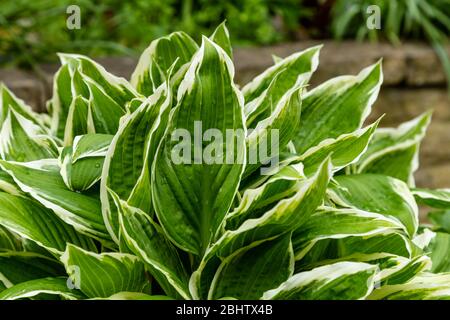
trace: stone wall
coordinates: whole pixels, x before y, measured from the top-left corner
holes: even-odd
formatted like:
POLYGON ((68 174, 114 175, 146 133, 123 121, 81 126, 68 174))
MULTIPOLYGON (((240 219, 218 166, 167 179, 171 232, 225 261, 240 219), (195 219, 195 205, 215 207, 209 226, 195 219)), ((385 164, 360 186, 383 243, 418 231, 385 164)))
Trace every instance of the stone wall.
MULTIPOLYGON (((384 82, 379 98, 374 107, 373 114, 369 120, 373 120, 385 113, 381 126, 395 126, 402 122, 410 119, 429 109, 434 109, 433 121, 421 149, 421 167, 416 176, 418 185, 425 187, 450 187, 450 102, 446 87, 445 77, 440 62, 432 49, 427 45, 420 43, 409 43, 399 47, 394 47, 388 44, 360 44, 352 42, 343 42, 325 41, 321 54, 319 68, 312 80, 312 87, 332 77, 347 74, 356 74, 363 68, 383 58, 384 82)), ((52 76, 57 69, 58 65, 42 65, 40 74, 14 69, 0 69, 0 80, 6 83, 17 95, 25 100, 36 110, 45 111, 45 101, 50 97, 52 86, 52 76)), ((283 57, 308 47, 319 44, 319 42, 300 42, 260 48, 238 48, 234 51, 236 67, 236 82, 243 84, 272 64, 272 54, 283 57)), ((98 61, 114 74, 128 78, 135 66, 136 60, 129 58, 105 58, 98 61)))

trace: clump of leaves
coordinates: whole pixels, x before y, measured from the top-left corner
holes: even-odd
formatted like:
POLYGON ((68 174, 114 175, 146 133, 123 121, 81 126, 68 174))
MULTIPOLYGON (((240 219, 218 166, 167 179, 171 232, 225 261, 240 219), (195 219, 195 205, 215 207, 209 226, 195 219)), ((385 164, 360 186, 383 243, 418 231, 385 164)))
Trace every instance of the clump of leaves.
POLYGON ((143 54, 130 82, 114 76, 84 55, 60 54, 62 65, 54 79, 54 95, 48 105, 49 115, 36 114, 5 87, 1 86, 0 115, 0 299, 46 299, 51 295, 65 299, 220 299, 437 299, 450 297, 449 231, 450 190, 415 189, 413 175, 418 166, 417 157, 431 114, 426 113, 396 128, 378 129, 378 122, 363 126, 379 91, 382 80, 381 61, 355 75, 334 78, 311 90, 305 88, 318 63, 320 47, 314 47, 280 60, 241 89, 233 83, 232 50, 224 24, 199 44, 181 31, 153 41, 143 54), (230 163, 175 163, 169 155, 173 149, 172 133, 181 128, 194 136, 196 123, 224 134, 230 129, 244 131, 245 139, 233 146, 234 161, 230 163), (261 144, 267 131, 279 129, 279 162, 265 173, 247 156, 261 144), (419 226, 417 201, 440 210, 431 214, 435 227, 419 226))

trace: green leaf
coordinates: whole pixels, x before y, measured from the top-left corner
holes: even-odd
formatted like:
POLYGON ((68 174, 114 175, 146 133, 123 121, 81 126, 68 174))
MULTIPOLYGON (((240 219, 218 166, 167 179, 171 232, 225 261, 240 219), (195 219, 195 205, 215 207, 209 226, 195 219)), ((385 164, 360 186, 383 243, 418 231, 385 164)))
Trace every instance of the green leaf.
POLYGON ((159 38, 151 42, 150 46, 143 52, 135 69, 131 77, 131 84, 136 88, 138 92, 148 97, 166 80, 167 72, 176 60, 174 74, 185 64, 189 62, 194 54, 198 50, 198 46, 190 36, 183 32, 175 32, 167 36, 159 38))
POLYGON ((325 139, 335 139, 344 134, 348 134, 360 128, 370 112, 372 104, 375 102, 382 82, 382 78, 381 61, 364 69, 356 76, 343 76, 332 79, 313 89, 303 96, 302 113, 302 120, 296 137, 293 141, 297 151, 300 155, 304 153, 309 149, 318 145, 325 139))
POLYGON ((68 287, 66 278, 53 278, 49 277, 47 278, 37 279, 24 282, 18 284, 7 289, 0 293, 0 300, 15 300, 27 298, 32 298, 42 294, 52 295, 56 295, 68 300, 72 300, 83 299, 84 295, 77 290, 73 290, 68 287))
POLYGON ((62 276, 66 274, 63 266, 59 262, 39 254, 27 252, 3 251, 5 252, 0 252, 0 281, 8 288, 16 284, 27 281, 41 278, 62 276))
POLYGON ((14 109, 10 109, 1 127, 0 134, 0 155, 1 159, 23 162, 36 160, 46 158, 51 158, 56 157, 58 153, 56 142, 38 125, 29 120, 18 113, 14 109))
POLYGON ((429 255, 432 261, 432 265, 431 272, 436 273, 446 272, 450 272, 450 254, 449 256, 450 248, 450 234, 445 232, 436 232, 436 233, 427 249, 425 250, 429 252, 429 255))
POLYGON ((21 251, 22 247, 21 240, 19 236, 11 232, 0 224, 0 252, 4 250, 21 251))
POLYGON ((368 144, 374 133, 379 121, 378 121, 373 124, 365 128, 357 130, 348 134, 343 134, 335 139, 330 138, 322 141, 315 147, 308 149, 308 151, 297 157, 297 160, 303 163, 306 176, 316 172, 318 166, 326 157, 330 156, 334 167, 334 171, 338 171, 357 161, 367 148, 368 144))
POLYGON ((66 186, 71 190, 76 191, 83 191, 92 187, 101 177, 102 169, 104 160, 113 136, 102 134, 88 134, 76 137, 71 147, 65 147, 62 151, 60 157, 60 164, 61 168, 60 172, 66 186))
POLYGON ((322 46, 316 46, 293 54, 283 59, 263 72, 242 88, 246 104, 264 95, 264 92, 268 89, 275 78, 280 71, 285 69, 289 71, 283 73, 277 81, 279 86, 274 88, 279 99, 285 92, 296 84, 307 83, 313 72, 317 69, 319 61, 319 53, 322 46))
POLYGON ((8 113, 13 111, 17 114, 21 116, 34 124, 41 127, 44 132, 47 129, 40 115, 32 111, 31 107, 25 104, 23 100, 19 99, 7 88, 5 84, 0 83, 0 127, 2 127, 8 115, 8 113))
POLYGON ((0 161, 0 166, 11 175, 22 191, 28 194, 44 206, 52 210, 65 222, 74 227, 77 231, 102 241, 106 244, 110 244, 111 240, 103 221, 100 201, 94 196, 78 192, 74 192, 67 188, 60 174, 60 169, 57 163, 58 159, 50 159, 24 163, 0 161))
POLYGON ((448 233, 450 233, 450 210, 444 210, 446 211, 441 211, 429 212, 428 217, 433 223, 438 230, 442 230, 448 233))
POLYGON ((106 253, 96 254, 92 252, 84 250, 68 243, 65 253, 61 257, 61 261, 63 262, 67 272, 75 285, 79 285, 80 290, 89 298, 102 297, 108 297, 116 293, 124 291, 137 292, 141 292, 145 287, 147 282, 144 272, 144 265, 135 256, 121 253, 106 253))
POLYGON ((338 239, 336 245, 338 248, 335 254, 338 256, 343 256, 357 253, 370 254, 380 252, 390 253, 409 258, 413 255, 415 247, 413 242, 402 232, 398 231, 385 234, 377 234, 369 237, 365 236, 361 236, 347 237, 342 239, 338 239))
POLYGON ((211 36, 210 35, 210 40, 214 42, 220 46, 227 54, 230 58, 231 59, 233 59, 232 48, 228 29, 227 28, 225 22, 222 22, 215 30, 211 36))
POLYGON ((296 181, 294 189, 288 191, 291 195, 284 198, 259 216, 254 215, 254 212, 245 214, 251 216, 235 229, 226 230, 218 241, 214 244, 210 250, 213 253, 216 249, 218 255, 222 257, 226 257, 234 251, 240 248, 262 240, 266 240, 281 234, 294 230, 307 223, 311 216, 319 205, 322 203, 326 187, 331 177, 331 164, 329 159, 326 159, 319 168, 316 174, 312 178, 296 181))
POLYGON ((359 175, 344 175, 335 177, 335 184, 331 184, 328 193, 331 200, 335 203, 340 206, 352 208, 357 208, 361 210, 382 214, 390 217, 394 217, 404 224, 411 238, 416 233, 419 223, 418 212, 418 208, 413 196, 408 187, 404 182, 390 177, 376 174, 361 174, 359 175))
POLYGON ((293 83, 287 82, 286 77, 290 76, 291 70, 289 69, 281 69, 274 77, 269 86, 258 98, 253 100, 246 104, 244 110, 246 117, 246 123, 248 128, 255 128, 261 126, 261 122, 268 122, 267 118, 272 117, 277 117, 272 114, 280 114, 279 108, 285 108, 283 105, 295 103, 293 107, 298 109, 297 111, 299 114, 292 121, 294 135, 297 130, 298 125, 300 121, 300 108, 301 106, 300 97, 295 96, 296 100, 292 99, 294 93, 299 94, 301 89, 306 85, 311 75, 311 72, 302 73, 298 76, 297 81, 293 83), (293 85, 290 88, 289 85, 293 85))
POLYGON ((128 247, 144 262, 149 266, 151 272, 157 279, 163 277, 165 281, 160 284, 169 296, 174 289, 178 295, 185 299, 190 299, 188 285, 189 279, 186 271, 176 249, 167 238, 163 230, 146 214, 139 209, 130 206, 125 202, 118 199, 117 195, 113 195, 119 203, 121 211, 119 216, 121 229, 128 247), (166 283, 170 286, 168 289, 166 283))
POLYGON ((72 92, 71 77, 68 64, 65 64, 58 70, 54 76, 53 85, 53 95, 49 104, 48 105, 48 111, 51 116, 52 121, 51 126, 51 130, 53 134, 59 138, 64 138, 64 136, 67 118, 72 104, 72 92))
POLYGON ((219 299, 225 297, 231 297, 239 299, 254 300, 260 298, 264 292, 279 285, 286 280, 293 274, 294 260, 290 233, 273 240, 264 242, 258 246, 245 250, 236 252, 232 255, 223 260, 216 273, 209 293, 209 299, 219 299))
POLYGON ((79 95, 72 100, 68 113, 64 131, 64 145, 68 146, 72 145, 73 141, 76 136, 91 133, 95 133, 95 128, 93 123, 92 114, 89 109, 89 101, 85 98, 83 96, 79 95))
POLYGON ((424 271, 430 270, 432 263, 429 257, 421 255, 423 256, 418 256, 412 259, 407 259, 403 257, 396 257, 401 261, 397 266, 383 270, 380 274, 380 281, 382 285, 394 285, 399 284, 406 283, 412 279, 418 274, 424 271))
POLYGON ((446 273, 438 274, 424 273, 414 278, 408 282, 403 284, 391 285, 383 286, 378 289, 374 290, 368 299, 373 300, 438 300, 442 299, 446 300, 450 300, 450 274, 446 273))
POLYGON ((245 155, 245 141, 238 135, 245 136, 245 130, 242 113, 243 99, 233 83, 234 70, 230 59, 222 49, 205 37, 202 46, 195 55, 178 92, 178 104, 173 112, 166 135, 160 145, 152 171, 152 188, 154 207, 160 222, 170 238, 175 244, 184 250, 198 255, 204 252, 230 207, 235 196, 244 167, 245 155), (202 149, 202 131, 217 129, 213 132, 222 137, 232 130, 232 137, 227 141, 228 147, 215 135, 212 144, 216 151, 215 155, 220 156, 219 163, 209 157, 203 157, 208 148, 202 149), (193 137, 193 155, 190 149, 179 163, 177 157, 177 144, 191 148, 191 137, 193 137), (177 143, 173 135, 183 132, 182 142, 177 143), (233 150, 232 159, 224 159, 225 147, 229 153, 233 150))
POLYGON ((17 185, 12 177, 5 171, 0 168, 0 191, 8 193, 14 195, 22 195, 24 194, 17 185))
POLYGON ((97 84, 88 78, 84 81, 89 90, 89 108, 88 112, 91 119, 87 119, 92 121, 92 126, 96 133, 111 134, 115 134, 118 130, 120 119, 126 112, 126 101, 122 105, 118 102, 114 101, 112 97, 108 96, 104 90, 97 84))
POLYGON ((408 281, 424 270, 429 270, 431 266, 431 261, 429 257, 422 255, 420 255, 412 259, 388 253, 380 253, 379 252, 367 254, 355 253, 347 256, 343 256, 335 259, 331 259, 319 260, 309 265, 296 265, 296 271, 303 271, 312 269, 320 266, 332 264, 339 262, 349 261, 354 262, 362 262, 376 265, 380 270, 376 277, 376 282, 380 285, 404 283, 408 281))
MULTIPOLYGON (((250 217, 235 229, 229 230, 225 230, 220 238, 214 243, 210 247, 205 254, 198 268, 191 277, 191 292, 194 297, 204 298, 206 289, 212 280, 213 273, 210 271, 219 265, 220 260, 228 257, 239 249, 252 247, 263 241, 272 239, 278 236, 292 231, 298 228, 307 222, 311 215, 322 202, 326 187, 328 185, 331 174, 331 164, 328 158, 321 166, 316 174, 311 179, 296 181, 293 194, 283 199, 270 208, 266 211, 260 211, 260 216, 253 215, 259 211, 244 213, 250 217)), ((245 206, 241 209, 246 210, 245 206)))
POLYGON ((296 260, 302 259, 319 241, 329 239, 339 239, 351 237, 368 237, 378 235, 384 235, 392 233, 398 230, 404 230, 405 228, 402 224, 395 219, 388 218, 380 214, 368 212, 356 209, 339 209, 325 207, 313 214, 303 226, 294 231, 292 239, 295 253, 296 260))
POLYGON ((450 209, 450 189, 439 189, 433 190, 421 188, 415 188, 411 190, 418 203, 420 203, 434 208, 443 209, 450 209))
MULTIPOLYGON (((84 76, 90 79, 90 84, 96 83, 97 87, 102 89, 103 93, 120 106, 124 108, 127 102, 139 96, 135 89, 123 78, 114 76, 105 70, 105 68, 86 56, 75 54, 59 54, 62 64, 68 64, 72 66, 76 66, 77 70, 84 76)), ((84 84, 89 86, 89 82, 84 84)))
POLYGON ((67 243, 74 243, 87 249, 95 251, 95 246, 91 239, 77 233, 73 227, 64 222, 50 210, 38 203, 37 201, 20 196, 12 195, 0 192, 0 224, 23 237, 32 240, 49 251, 55 254, 61 254, 64 250, 67 243))
POLYGON ((413 174, 418 167, 418 154, 420 142, 423 138, 427 127, 431 119, 431 113, 427 112, 413 120, 405 123, 396 128, 385 128, 377 130, 367 150, 356 165, 356 173, 377 173, 391 176, 406 182, 410 185, 414 184, 413 174))
POLYGON ((278 202, 284 199, 291 198, 298 190, 306 178, 303 173, 303 168, 302 164, 293 164, 280 169, 280 171, 269 178, 265 183, 258 187, 252 189, 250 188, 246 189, 237 207, 227 214, 225 222, 225 230, 235 230, 244 223, 245 220, 258 218, 260 217, 278 204, 278 202))
POLYGON ((161 86, 155 93, 148 98, 129 116, 124 119, 108 150, 103 168, 100 192, 103 216, 112 237, 117 243, 119 228, 117 210, 107 191, 108 188, 116 193, 120 199, 128 201, 130 205, 138 207, 149 214, 152 210, 150 184, 151 183, 150 174, 157 148, 166 127, 172 99, 170 89, 166 86, 161 86))
POLYGON ((274 64, 276 64, 282 61, 284 59, 274 54, 272 54, 272 59, 274 64))
POLYGON ((272 110, 268 117, 258 123, 255 129, 248 135, 246 140, 247 144, 247 151, 248 159, 244 174, 244 178, 248 176, 259 168, 264 165, 269 164, 269 168, 261 168, 261 173, 263 174, 279 162, 279 153, 289 142, 293 137, 300 121, 301 107, 301 101, 300 97, 301 87, 295 87, 291 89, 280 99, 278 104, 274 110, 272 110))
POLYGON ((324 266, 308 271, 296 274, 283 283, 278 288, 265 292, 262 299, 269 300, 341 300, 346 300, 363 299, 373 290, 374 282, 374 277, 378 268, 372 264, 353 262, 340 262, 333 264, 324 266))

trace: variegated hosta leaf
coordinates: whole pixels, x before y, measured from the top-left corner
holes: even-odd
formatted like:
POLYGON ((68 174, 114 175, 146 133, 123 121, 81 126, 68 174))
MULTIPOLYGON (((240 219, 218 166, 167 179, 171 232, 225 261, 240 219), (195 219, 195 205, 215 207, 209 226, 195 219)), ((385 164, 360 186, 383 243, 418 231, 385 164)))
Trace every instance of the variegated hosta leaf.
POLYGON ((437 230, 441 230, 450 233, 450 210, 444 210, 440 211, 430 212, 427 217, 433 222, 434 226, 437 230))
POLYGON ((114 138, 108 150, 103 168, 100 193, 104 220, 112 237, 117 243, 119 227, 118 223, 117 210, 107 190, 109 188, 118 195, 120 199, 125 200, 131 205, 139 208, 150 214, 152 210, 151 198, 150 175, 151 169, 159 142, 166 129, 172 98, 171 92, 167 85, 162 85, 148 98, 142 103, 138 109, 129 116, 125 118, 114 138))
POLYGON ((74 130, 82 131, 78 134, 94 133, 93 132, 110 134, 114 134, 117 130, 120 118, 126 113, 126 108, 128 101, 114 101, 99 84, 83 73, 81 71, 80 63, 75 63, 77 60, 72 61, 77 68, 71 72, 72 90, 73 99, 69 107, 65 126, 64 131, 64 139, 66 146, 72 143, 71 137, 74 130))
POLYGON ((441 209, 450 209, 450 189, 439 189, 433 190, 420 188, 411 189, 414 196, 419 203, 424 204, 431 207, 441 209))
MULTIPOLYGON (((428 228, 421 226, 418 233, 412 238, 412 241, 416 249, 419 249, 423 251, 431 242, 433 238, 434 238, 436 234, 428 228)), ((416 251, 415 249, 416 253, 417 253, 417 250, 416 251)))
POLYGON ((222 261, 214 277, 209 293, 208 299, 218 299, 226 297, 231 297, 239 299, 254 300, 260 298, 265 291, 276 287, 293 275, 294 267, 294 259, 290 232, 273 240, 269 240, 249 249, 239 250, 222 261))
POLYGON ((276 64, 283 60, 284 59, 274 54, 272 54, 272 59, 274 64, 276 64))
POLYGON ((167 36, 156 39, 150 45, 142 54, 136 67, 131 77, 131 83, 136 89, 140 93, 148 97, 166 80, 167 72, 176 60, 175 67, 173 71, 175 73, 185 64, 189 62, 194 54, 198 50, 198 46, 190 36, 183 32, 175 32, 167 36))
POLYGON ((421 255, 423 256, 418 256, 412 259, 408 259, 403 257, 397 256, 398 264, 395 266, 386 268, 380 272, 379 276, 379 280, 382 285, 394 285, 399 284, 406 283, 412 279, 418 274, 424 271, 430 270, 432 264, 430 258, 427 256, 421 255))
POLYGON ((105 70, 102 66, 86 56, 75 54, 59 54, 62 64, 77 65, 82 74, 88 77, 102 89, 106 95, 122 107, 126 105, 126 103, 139 95, 133 87, 123 78, 114 76, 105 70))
POLYGON ((431 113, 427 112, 413 120, 405 123, 396 128, 387 128, 377 129, 373 138, 367 150, 356 165, 356 173, 377 173, 387 175, 405 181, 410 185, 414 185, 414 181, 413 174, 418 167, 418 157, 419 145, 425 134, 425 132, 431 119, 431 113))
POLYGON ((7 228, 3 227, 0 223, 0 251, 7 250, 18 251, 22 251, 22 244, 20 236, 10 231, 7 228))
MULTIPOLYGON (((50 258, 53 259, 55 258, 54 254, 44 248, 33 241, 29 239, 25 238, 21 238, 22 246, 23 251, 28 252, 37 253, 50 258)), ((94 246, 91 250, 95 251, 98 249, 94 246)))
MULTIPOLYGON (((326 187, 331 176, 331 164, 328 158, 321 166, 316 175, 309 179, 304 179, 299 181, 293 186, 295 191, 292 195, 281 200, 272 207, 268 206, 267 211, 258 210, 258 202, 254 208, 249 208, 244 205, 238 210, 252 210, 243 213, 244 216, 248 216, 249 218, 232 230, 226 230, 218 240, 210 246, 198 268, 191 277, 191 292, 194 297, 204 298, 214 275, 215 269, 219 267, 221 261, 240 249, 252 247, 263 241, 268 240, 289 232, 298 228, 308 220, 310 216, 322 202, 326 187)), ((270 193, 276 191, 270 187, 266 190, 262 189, 255 192, 266 192, 270 193)), ((236 211, 232 216, 239 216, 240 212, 236 211)), ((276 186, 283 186, 276 182, 276 186)), ((288 189, 288 194, 293 192, 288 189)))
POLYGON ((0 134, 0 158, 4 160, 9 160, 23 162, 36 160, 46 158, 55 158, 58 154, 56 142, 52 139, 42 127, 29 120, 11 108, 9 109, 1 127, 0 134))
POLYGON ((283 283, 278 288, 266 291, 261 299, 270 300, 332 300, 344 300, 363 299, 374 289, 374 278, 378 268, 371 264, 356 262, 339 262, 337 263, 316 268, 312 270, 296 274, 283 283))
POLYGON ((342 207, 357 208, 362 210, 381 214, 398 219, 406 228, 411 238, 416 233, 419 223, 418 212, 418 208, 414 198, 407 185, 402 181, 387 176, 375 174, 361 174, 359 175, 348 175, 336 176, 334 179, 336 183, 331 185, 328 191, 328 195, 333 202, 342 207))
POLYGON ((432 240, 426 251, 428 251, 430 257, 432 261, 432 267, 431 271, 435 273, 446 272, 450 272, 450 254, 449 256, 450 248, 450 234, 445 232, 437 232, 435 236, 432 240))
POLYGON ((210 35, 210 39, 221 47, 227 54, 231 59, 233 59, 232 48, 228 29, 227 28, 225 22, 222 22, 215 30, 211 36, 210 35))
POLYGON ((31 107, 27 106, 24 101, 18 98, 2 83, 0 83, 0 128, 2 127, 10 111, 15 111, 15 113, 20 115, 24 118, 36 125, 40 127, 43 132, 47 132, 47 128, 44 121, 43 122, 42 116, 32 111, 31 107))
POLYGON ((279 101, 274 110, 270 110, 269 115, 259 122, 254 130, 246 137, 247 149, 247 163, 244 174, 244 178, 248 176, 262 166, 271 166, 278 165, 279 160, 273 157, 279 157, 280 151, 285 147, 294 136, 300 121, 301 108, 300 87, 294 87, 287 92, 279 101))
POLYGON ((320 241, 331 239, 341 239, 351 237, 364 237, 368 238, 378 235, 387 235, 397 231, 405 230, 405 227, 398 220, 389 218, 383 215, 364 211, 356 209, 339 209, 323 207, 309 218, 301 227, 294 231, 292 239, 295 253, 296 260, 300 260, 320 241))
POLYGON ((76 232, 74 228, 64 222, 50 210, 33 200, 20 196, 12 195, 0 192, 0 224, 23 237, 31 240, 55 254, 61 254, 64 250, 67 243, 73 243, 89 250, 95 251, 96 248, 92 240, 76 232))
POLYGON ((384 234, 378 234, 369 237, 365 236, 360 236, 348 237, 332 241, 337 248, 334 255, 343 256, 358 253, 370 254, 372 253, 383 252, 390 253, 408 258, 410 258, 417 253, 417 249, 414 243, 407 236, 404 232, 397 231, 395 232, 384 234))
POLYGON ((76 136, 81 135, 92 133, 95 133, 95 129, 92 117, 92 113, 89 109, 89 100, 80 95, 74 98, 71 103, 69 108, 65 125, 64 134, 64 145, 68 146, 72 145, 73 141, 76 136))
POLYGON ((12 177, 5 171, 0 168, 0 190, 1 192, 5 192, 14 195, 20 195, 24 193, 21 190, 17 185, 12 177))
MULTIPOLYGON (((127 109, 129 114, 131 114, 135 111, 144 103, 147 98, 142 97, 138 97, 131 100, 127 103, 126 108, 127 109)), ((120 121, 125 121, 125 119, 124 119, 120 121)), ((125 117, 123 118, 128 118, 128 114, 127 117, 125 117)))
POLYGON ((332 79, 308 92, 303 96, 302 105, 302 120, 296 138, 293 140, 298 154, 303 154, 310 148, 316 146, 326 139, 335 139, 344 134, 348 134, 360 128, 371 110, 372 105, 376 100, 382 81, 382 77, 381 62, 363 69, 357 76, 343 76, 332 79))
MULTIPOLYGON (((114 76, 106 71, 103 67, 85 56, 73 54, 60 54, 60 59, 63 65, 55 76, 53 90, 54 94, 49 104, 49 111, 52 116, 52 132, 60 138, 64 137, 66 129, 70 134, 70 122, 66 123, 69 113, 78 112, 78 117, 83 117, 85 107, 73 107, 81 110, 71 110, 74 100, 81 96, 87 100, 78 101, 79 104, 88 101, 89 106, 88 111, 86 128, 91 128, 95 125, 96 133, 114 133, 117 128, 119 117, 125 113, 127 103, 134 98, 140 96, 135 90, 125 79, 114 76)), ((80 123, 76 123, 76 127, 80 128, 80 123)), ((69 137, 64 138, 68 144, 69 137)), ((69 120, 73 121, 73 117, 69 120)), ((81 134, 90 132, 88 131, 81 134)))
POLYGON ((152 188, 154 207, 160 222, 170 238, 175 244, 184 250, 198 255, 205 251, 211 239, 216 233, 235 196, 244 167, 245 159, 245 129, 243 115, 243 99, 233 82, 234 70, 230 59, 222 49, 208 39, 203 37, 202 46, 195 55, 178 91, 178 105, 173 111, 167 133, 160 145, 152 171, 152 188), (209 138, 211 142, 206 149, 202 147, 203 133, 207 130, 215 133, 209 138), (183 156, 179 159, 180 145, 182 145, 183 156), (231 158, 223 156, 232 151, 231 158), (231 137, 227 136, 226 132, 232 132, 231 137), (228 142, 223 141, 225 136, 228 142), (175 140, 173 135, 178 135, 175 140))
POLYGON ((326 157, 330 156, 334 167, 334 171, 338 171, 344 168, 358 160, 360 156, 364 153, 378 125, 379 121, 378 121, 371 125, 348 134, 343 134, 336 138, 329 138, 322 141, 316 146, 309 149, 304 153, 297 157, 297 161, 303 162, 305 174, 309 175, 315 172, 318 166, 326 157))
MULTIPOLYGON (((292 71, 289 69, 281 69, 275 76, 267 89, 257 98, 245 105, 246 122, 248 128, 256 128, 264 120, 270 117, 275 118, 277 116, 272 113, 280 113, 279 108, 286 108, 279 105, 286 105, 291 100, 294 93, 298 95, 300 92, 301 88, 305 86, 313 71, 300 74, 296 82, 292 83, 291 88, 289 82, 286 83, 287 78, 292 71)), ((295 122, 292 129, 294 132, 296 132, 300 119, 300 114, 291 121, 295 122)), ((291 101, 291 104, 295 102, 295 105, 298 109, 298 113, 300 113, 300 97, 293 97, 298 100, 291 101)))
POLYGON ((225 230, 236 230, 245 220, 258 218, 278 204, 278 202, 291 197, 298 191, 299 187, 306 178, 303 173, 303 167, 301 163, 299 164, 295 164, 282 168, 279 172, 272 176, 264 184, 257 188, 251 189, 246 189, 237 207, 226 216, 225 223, 225 230))
POLYGON ((115 101, 112 97, 108 96, 104 90, 96 83, 88 78, 84 81, 89 89, 89 107, 88 112, 92 122, 92 126, 96 133, 115 134, 118 130, 120 119, 126 112, 126 102, 120 105, 120 101, 115 101))
POLYGON ((365 254, 358 253, 338 258, 318 261, 310 265, 297 266, 296 271, 305 271, 325 265, 348 261, 355 262, 362 262, 376 265, 380 270, 376 277, 376 281, 378 285, 397 284, 407 282, 421 272, 431 268, 431 261, 429 257, 422 255, 420 255, 412 259, 388 253, 377 253, 365 254))
MULTIPOLYGON (((283 198, 277 202, 272 204, 269 202, 267 207, 263 207, 266 211, 258 209, 262 202, 256 203, 255 207, 246 208, 246 206, 239 207, 230 218, 241 214, 248 218, 235 228, 226 230, 217 242, 212 247, 209 253, 214 252, 221 257, 226 257, 234 251, 242 247, 248 246, 257 241, 266 240, 277 235, 294 230, 305 224, 309 220, 311 215, 322 202, 326 187, 331 177, 331 164, 329 159, 326 159, 319 168, 316 174, 312 178, 296 180, 293 186, 285 189, 286 193, 283 198)), ((278 187, 282 185, 276 182, 276 185, 270 185, 268 190, 263 189, 260 191, 271 193, 273 192, 272 187, 278 187)))
POLYGON ((143 261, 168 295, 181 297, 184 299, 190 299, 188 284, 189 279, 186 271, 175 247, 170 243, 161 227, 154 222, 150 217, 139 209, 130 206, 125 202, 120 200, 117 195, 112 194, 120 210, 120 222, 121 230, 128 247, 135 254, 143 261))
POLYGON ((53 134, 60 138, 64 138, 64 133, 67 119, 72 102, 73 99, 71 85, 71 76, 69 70, 69 64, 65 64, 58 70, 54 76, 53 85, 53 95, 52 99, 48 102, 47 107, 48 111, 51 116, 52 120, 51 128, 53 134))
MULTIPOLYGON (((285 69, 288 71, 282 73, 277 81, 277 87, 273 87, 268 97, 273 97, 273 102, 275 103, 291 88, 297 84, 306 84, 314 71, 316 70, 318 66, 319 52, 322 46, 316 46, 293 54, 283 59, 256 77, 249 83, 243 87, 242 91, 244 95, 246 104, 246 110, 250 111, 258 108, 254 107, 249 108, 249 103, 258 103, 253 99, 265 99, 264 96, 267 96, 268 92, 266 92, 279 72, 285 69)), ((250 114, 246 111, 246 115, 250 114)))
POLYGON ((450 274, 446 273, 438 274, 424 273, 403 284, 391 285, 383 286, 373 291, 367 299, 374 300, 438 300, 442 299, 446 300, 450 300, 450 274))
POLYGON ((24 163, 0 161, 1 168, 10 174, 22 191, 28 194, 46 207, 52 210, 65 222, 73 226, 77 231, 100 240, 107 245, 111 245, 111 240, 103 221, 100 202, 95 196, 72 191, 66 187, 60 174, 60 170, 57 159, 50 159, 24 163))
POLYGON ((87 135, 77 136, 73 142, 73 146, 65 147, 62 151, 60 157, 61 175, 66 185, 70 190, 77 191, 83 191, 88 189, 93 186, 96 182, 100 180, 105 157, 113 136, 102 134, 85 134, 87 135))
POLYGON ((116 293, 124 291, 137 292, 141 292, 145 289, 147 282, 143 263, 138 260, 138 258, 132 255, 120 253, 106 253, 96 254, 69 244, 61 258, 73 284, 79 286, 80 290, 89 298, 102 297, 108 297, 116 293))
POLYGON ((37 298, 41 295, 52 295, 59 296, 64 299, 71 300, 83 299, 86 297, 78 290, 69 288, 67 284, 67 278, 58 277, 58 278, 47 277, 47 278, 36 279, 20 283, 5 290, 0 293, 0 300, 16 300, 28 298, 37 298))
POLYGON ((64 276, 65 272, 64 267, 57 261, 36 253, 26 252, 4 251, 0 251, 0 282, 2 282, 7 289, 19 283, 40 278, 51 277, 64 276))

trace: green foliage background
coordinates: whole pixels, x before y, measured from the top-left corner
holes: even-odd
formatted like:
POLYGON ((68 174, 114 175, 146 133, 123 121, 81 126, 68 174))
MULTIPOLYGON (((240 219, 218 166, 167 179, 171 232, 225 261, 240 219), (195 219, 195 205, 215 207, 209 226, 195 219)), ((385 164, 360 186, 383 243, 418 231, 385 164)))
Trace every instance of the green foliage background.
POLYGON ((267 44, 290 39, 289 33, 297 28, 301 17, 309 14, 310 10, 303 10, 299 0, 247 0, 231 1, 209 0, 133 0, 129 1, 115 0, 94 1, 88 0, 34 0, 0 1, 0 64, 10 62, 23 65, 29 65, 35 62, 54 58, 54 51, 75 51, 92 55, 111 54, 136 54, 144 49, 150 41, 176 30, 183 30, 199 37, 203 33, 211 33, 220 21, 226 20, 236 42, 242 44, 267 44), (66 26, 67 6, 77 4, 81 10, 81 30, 68 30, 66 26))
POLYGON ((447 42, 450 31, 450 0, 247 0, 232 0, 228 1, 214 0, 131 0, 127 1, 115 0, 21 0, 0 2, 0 64, 14 64, 23 67, 31 67, 41 62, 55 61, 55 52, 77 52, 93 56, 110 55, 126 55, 137 56, 152 40, 177 30, 182 30, 192 35, 198 42, 201 34, 210 34, 219 23, 225 20, 236 45, 265 45, 279 42, 305 39, 342 38, 377 41, 383 39, 398 45, 402 39, 419 39, 427 41, 433 46, 440 58, 448 76, 450 77, 450 61, 443 45, 447 42), (369 5, 378 5, 381 11, 382 25, 381 30, 369 30, 366 25, 367 9, 369 5), (66 26, 67 7, 71 5, 78 5, 81 10, 81 30, 68 30, 66 26))

